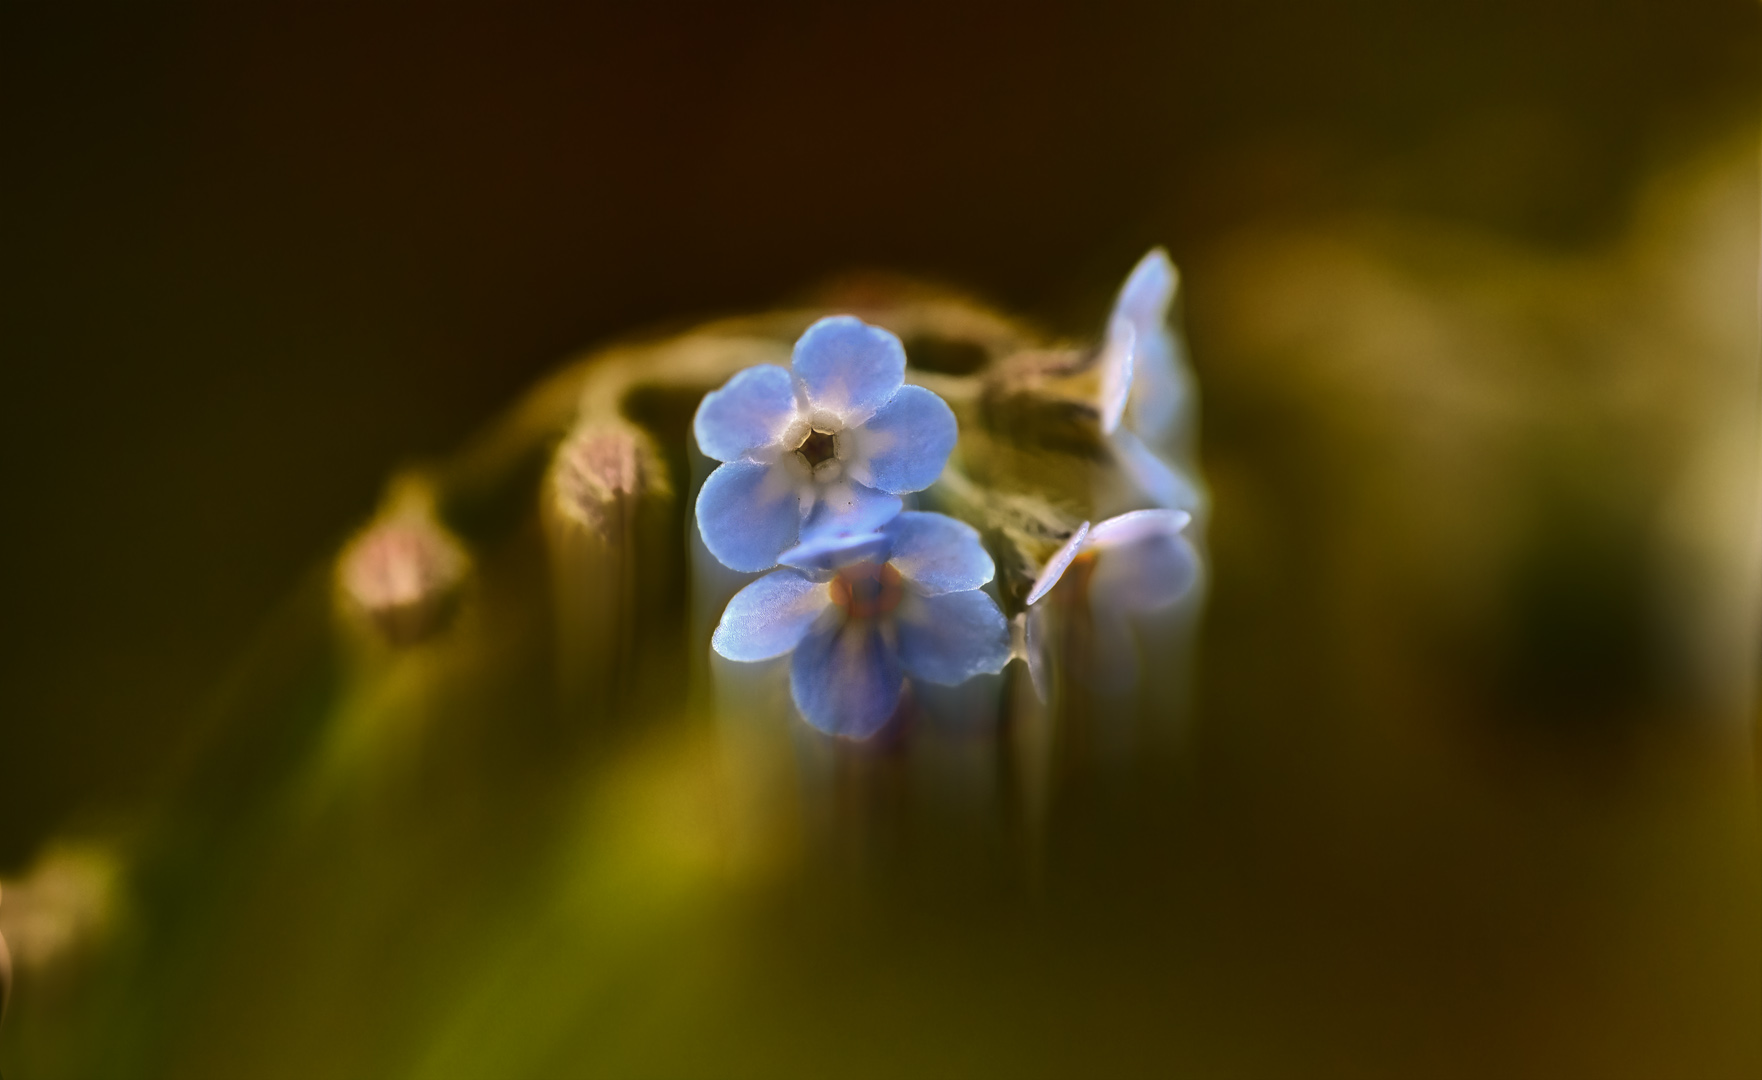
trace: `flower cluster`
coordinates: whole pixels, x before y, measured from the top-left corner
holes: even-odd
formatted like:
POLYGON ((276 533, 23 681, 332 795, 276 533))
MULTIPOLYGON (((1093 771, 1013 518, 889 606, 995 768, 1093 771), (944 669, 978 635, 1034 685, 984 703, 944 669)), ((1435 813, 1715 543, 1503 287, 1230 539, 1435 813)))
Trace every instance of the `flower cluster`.
POLYGON ((995 601, 981 590, 995 569, 972 527, 938 514, 904 511, 901 495, 927 488, 940 475, 957 439, 957 422, 945 402, 928 389, 904 384, 905 352, 895 335, 847 315, 820 319, 796 343, 790 371, 770 364, 746 369, 703 400, 693 426, 702 452, 722 462, 706 481, 695 508, 700 533, 708 550, 729 568, 748 573, 782 567, 751 583, 731 600, 713 637, 713 648, 731 660, 756 661, 791 653, 791 695, 807 722, 827 733, 863 738, 882 728, 898 706, 906 677, 947 685, 1001 670, 1009 658, 1007 625, 995 601))
POLYGON ((1193 589, 1200 576, 1200 558, 1186 531, 1203 500, 1183 461, 1171 465, 1164 454, 1179 452, 1190 433, 1191 394, 1179 343, 1166 319, 1179 279, 1168 254, 1158 247, 1139 260, 1116 297, 1099 357, 1101 428, 1119 466, 1154 508, 1129 512, 1094 524, 1084 521, 1046 563, 1027 596, 1023 649, 1037 693, 1048 696, 1053 645, 1080 619, 1088 646, 1080 661, 1093 688, 1108 692, 1129 691, 1138 677, 1132 622, 1171 607, 1193 589))
MULTIPOLYGON (((707 550, 733 571, 764 574, 731 599, 711 640, 715 651, 734 661, 759 661, 791 654, 791 697, 810 725, 829 733, 862 739, 881 729, 898 709, 907 679, 950 685, 1002 669, 1011 657, 1008 622, 986 587, 996 569, 975 528, 949 517, 906 509, 906 498, 938 481, 959 436, 955 415, 935 392, 904 382, 907 356, 898 337, 847 315, 813 323, 796 343, 790 367, 750 367, 704 398, 693 423, 699 449, 719 462, 697 497, 696 520, 707 550)), ((1199 554, 1184 532, 1204 501, 1184 458, 1191 405, 1185 367, 1166 315, 1178 281, 1171 261, 1157 248, 1135 266, 1115 301, 1101 348, 1083 368, 1100 421, 1100 446, 1130 484, 1129 501, 1143 508, 1075 529, 1028 590, 1020 617, 1024 653, 1036 688, 1045 697, 1051 654, 1070 658, 1098 688, 1127 687, 1137 678, 1132 620, 1175 603, 1192 588, 1200 573, 1199 554)), ((1033 565, 1035 556, 1016 549, 1011 566, 1033 565)), ((970 514, 990 512, 966 502, 970 514)))

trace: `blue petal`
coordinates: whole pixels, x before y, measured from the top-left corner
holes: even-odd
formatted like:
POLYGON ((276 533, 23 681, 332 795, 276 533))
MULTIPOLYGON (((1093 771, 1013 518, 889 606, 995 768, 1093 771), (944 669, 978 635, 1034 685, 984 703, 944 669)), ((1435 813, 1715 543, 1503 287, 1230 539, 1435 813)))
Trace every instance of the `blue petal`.
POLYGON ((878 491, 853 481, 842 481, 822 486, 818 491, 818 501, 800 530, 802 543, 837 537, 848 537, 872 533, 899 514, 903 504, 899 496, 878 491))
POLYGON ((1191 518, 1182 511, 1150 510, 1125 514, 1096 525, 1089 542, 1097 553, 1096 567, 1090 580, 1090 601, 1097 610, 1097 624, 1103 620, 1103 610, 1117 613, 1150 611, 1173 604, 1193 586, 1198 574, 1198 554, 1182 531, 1191 518))
POLYGON ((1071 563, 1081 551, 1092 527, 1086 520, 1065 542, 1042 569, 1025 601, 1026 605, 1034 605, 1056 585, 1071 563))
POLYGON ((779 553, 797 543, 800 526, 800 502, 798 490, 784 467, 734 461, 720 466, 710 474, 700 492, 696 504, 696 519, 706 547, 723 564, 736 571, 755 572, 775 567, 779 553))
POLYGON ((983 591, 972 590, 925 597, 907 593, 896 610, 900 661, 908 673, 927 682, 952 685, 976 675, 1000 672, 1010 658, 1008 626, 996 603, 983 591))
POLYGON ((758 365, 739 372, 722 387, 706 395, 698 408, 694 421, 694 433, 702 453, 719 461, 735 461, 760 448, 776 442, 795 415, 796 403, 793 382, 788 371, 776 365, 758 365))
POLYGON ((888 561, 924 595, 974 590, 991 580, 995 569, 993 561, 981 544, 978 532, 969 525, 942 514, 923 512, 903 512, 881 530, 891 538, 892 551, 888 561))
POLYGON ((886 562, 893 545, 892 538, 884 533, 868 533, 847 535, 829 535, 814 539, 783 552, 777 560, 784 565, 810 571, 828 571, 859 562, 886 562))
POLYGON ((939 477, 958 438, 958 429, 954 414, 937 394, 919 386, 903 386, 856 434, 859 458, 852 467, 868 469, 870 485, 894 493, 917 491, 929 486, 939 477))
POLYGON ((882 728, 892 716, 899 703, 903 681, 899 658, 883 638, 878 621, 865 619, 843 621, 828 619, 815 626, 796 648, 791 665, 791 692, 796 705, 810 725, 829 734, 865 739, 882 728))
POLYGON ((829 585, 817 583, 796 571, 786 569, 774 572, 751 582, 731 599, 712 638, 712 644, 716 651, 728 659, 748 662, 768 659, 792 651, 830 605, 829 585))
POLYGON ((902 386, 906 360, 902 344, 894 334, 848 315, 823 318, 811 326, 795 344, 792 363, 794 374, 802 383, 814 407, 838 414, 849 424, 860 423, 889 401, 902 386))

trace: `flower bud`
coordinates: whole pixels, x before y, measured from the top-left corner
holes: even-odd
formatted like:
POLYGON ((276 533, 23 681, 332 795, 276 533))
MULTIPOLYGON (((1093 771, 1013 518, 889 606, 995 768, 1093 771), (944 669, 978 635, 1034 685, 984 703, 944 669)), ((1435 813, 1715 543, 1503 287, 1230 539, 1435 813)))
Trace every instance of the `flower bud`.
POLYGON ((557 447, 543 498, 544 527, 551 565, 560 693, 566 709, 585 704, 605 705, 619 685, 628 686, 640 666, 671 650, 641 645, 675 625, 683 567, 676 566, 677 530, 672 519, 673 488, 665 462, 646 433, 620 421, 583 423, 557 447))
POLYGON ((395 646, 407 646, 426 639, 443 627, 453 612, 470 565, 463 548, 435 518, 427 490, 407 481, 389 501, 389 506, 344 548, 337 562, 337 583, 345 606, 363 618, 384 641, 395 646))

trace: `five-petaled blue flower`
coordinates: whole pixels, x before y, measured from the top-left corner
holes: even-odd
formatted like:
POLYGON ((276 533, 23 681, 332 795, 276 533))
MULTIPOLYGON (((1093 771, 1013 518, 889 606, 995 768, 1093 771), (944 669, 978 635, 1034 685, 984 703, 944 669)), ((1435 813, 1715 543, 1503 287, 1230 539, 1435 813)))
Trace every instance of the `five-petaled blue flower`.
POLYGON ((940 475, 957 438, 957 424, 949 407, 931 390, 903 384, 906 357, 897 336, 850 316, 833 316, 815 322, 796 343, 791 367, 760 365, 742 371, 704 399, 693 422, 698 445, 706 455, 723 462, 707 479, 696 502, 697 523, 708 550, 732 570, 755 573, 776 566, 783 551, 833 535, 869 533, 901 512, 900 494, 927 488, 940 475))
POLYGON ((1026 657, 1036 690, 1044 699, 1047 692, 1050 639, 1065 628, 1053 625, 1060 615, 1084 619, 1092 654, 1077 658, 1097 688, 1116 692, 1128 690, 1137 679, 1135 652, 1130 619, 1171 606, 1191 589, 1199 576, 1199 557, 1184 531, 1191 519, 1184 510, 1154 509, 1129 512, 1093 525, 1085 521, 1047 562, 1028 595, 1025 633, 1026 657))
POLYGON ((730 601, 712 638, 714 649, 731 660, 759 661, 791 653, 791 691, 797 706, 810 725, 831 734, 863 739, 880 729, 896 711, 905 677, 951 686, 979 674, 1000 672, 1010 657, 1007 625, 995 601, 979 589, 993 576, 994 566, 972 527, 937 513, 904 512, 870 535, 827 537, 781 553, 785 567, 750 583, 730 601))

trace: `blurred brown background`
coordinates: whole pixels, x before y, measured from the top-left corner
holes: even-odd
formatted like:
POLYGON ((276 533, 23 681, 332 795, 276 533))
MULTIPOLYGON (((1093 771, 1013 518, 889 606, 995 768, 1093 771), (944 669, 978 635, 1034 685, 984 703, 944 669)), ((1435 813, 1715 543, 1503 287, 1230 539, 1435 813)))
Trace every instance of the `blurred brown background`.
MULTIPOLYGON (((0 871, 20 868, 49 832, 83 809, 126 806, 161 779, 227 664, 293 582, 370 509, 387 471, 403 459, 445 452, 567 351, 644 322, 770 304, 843 267, 875 264, 949 280, 1078 333, 1087 330, 1125 267, 1154 242, 1185 265, 1245 227, 1360 211, 1417 215, 1566 255, 1594 250, 1627 227, 1642 182, 1734 132, 1755 132, 1762 93, 1762 10, 1752 1, 1283 2, 1038 6, 605 5, 483 10, 234 5, 79 7, 7 3, 2 18, 6 392, 0 395, 0 462, 7 496, 0 699, 0 871)), ((1207 344, 1201 280, 1190 280, 1191 343, 1203 377, 1207 344)))

